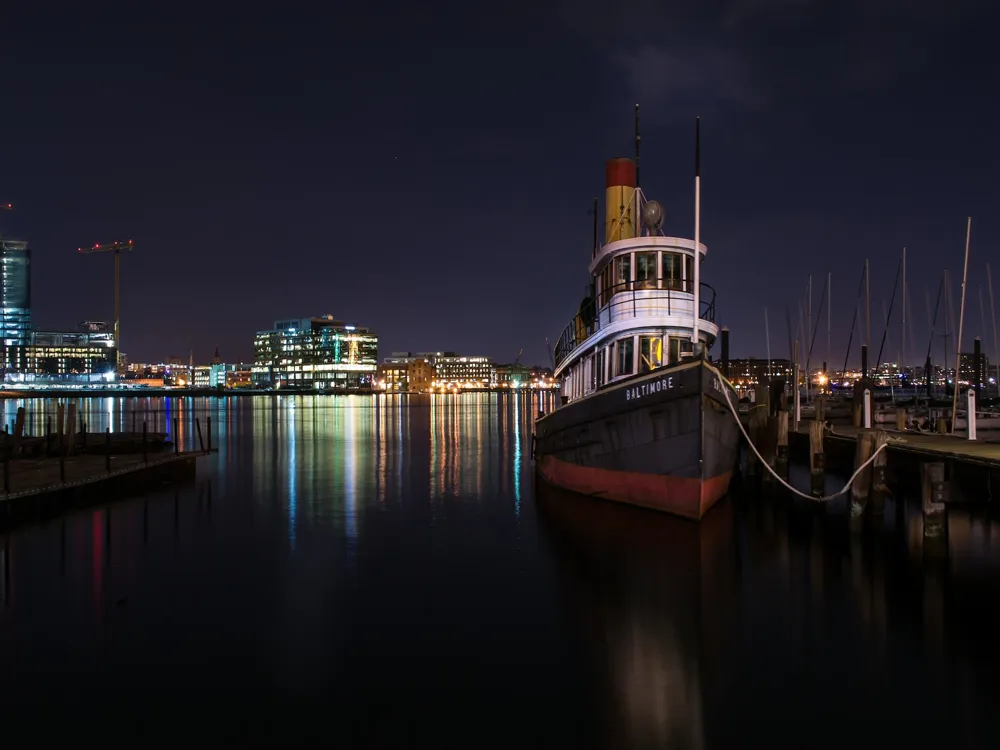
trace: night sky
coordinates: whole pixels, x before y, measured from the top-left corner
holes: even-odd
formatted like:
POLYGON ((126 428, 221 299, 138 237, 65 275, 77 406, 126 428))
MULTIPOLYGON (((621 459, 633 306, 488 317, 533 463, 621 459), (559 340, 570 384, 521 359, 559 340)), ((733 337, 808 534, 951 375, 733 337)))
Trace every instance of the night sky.
MULTIPOLYGON (((591 248, 591 199, 603 195, 603 162, 610 156, 633 154, 633 104, 642 106, 644 191, 666 205, 668 234, 693 236, 693 118, 702 116, 703 240, 710 247, 702 278, 717 288, 719 321, 731 326, 733 355, 765 355, 764 308, 770 309, 772 355, 787 356, 786 305, 795 312, 811 272, 816 306, 827 271, 833 271, 834 361, 842 361, 862 263, 871 258, 873 320, 881 322, 902 246, 906 246, 920 361, 928 344, 924 292, 936 293, 941 269, 951 268, 957 310, 967 215, 973 219, 965 341, 981 332, 992 356, 992 331, 982 331, 978 290, 990 315, 984 264, 992 259, 1000 297, 1000 138, 996 3, 967 0, 740 0, 696 2, 515 2, 506 3, 357 3, 351 12, 320 11, 321 4, 240 4, 238 12, 172 4, 159 16, 138 2, 102 16, 96 4, 21 4, 0 14, 0 200, 13 203, 17 212, 0 214, 0 229, 33 247, 33 314, 37 328, 71 327, 83 319, 112 319, 112 258, 77 255, 77 246, 133 238, 137 250, 123 261, 122 347, 132 361, 159 361, 172 354, 207 362, 217 346, 226 362, 251 357, 253 333, 276 319, 328 313, 379 332, 381 351, 447 349, 512 361, 523 346, 526 363, 548 363, 544 337, 556 338, 580 302, 591 248)), ((824 328, 813 359, 826 357, 824 328)))

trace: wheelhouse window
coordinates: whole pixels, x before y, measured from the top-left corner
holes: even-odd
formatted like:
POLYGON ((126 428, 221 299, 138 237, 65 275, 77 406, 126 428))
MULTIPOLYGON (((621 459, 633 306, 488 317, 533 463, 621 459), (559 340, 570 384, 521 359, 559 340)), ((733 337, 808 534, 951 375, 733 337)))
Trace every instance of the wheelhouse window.
POLYGON ((634 373, 634 337, 629 337, 618 340, 615 345, 616 351, 616 362, 615 375, 620 376, 634 373))
POLYGON ((693 292, 694 272, 694 258, 691 256, 684 256, 685 280, 685 290, 693 292))
POLYGON ((682 260, 683 256, 681 254, 664 252, 662 255, 662 268, 661 273, 663 288, 679 291, 683 289, 682 264, 682 260))
POLYGON ((596 387, 599 387, 603 385, 605 381, 605 359, 606 349, 602 346, 597 352, 595 358, 596 387))
POLYGON ((614 285, 613 293, 627 290, 632 288, 631 283, 631 254, 625 254, 614 258, 614 285))
POLYGON ((639 336, 639 373, 646 373, 663 366, 663 341, 662 337, 656 336, 639 336))
POLYGON ((635 254, 635 259, 636 269, 635 276, 637 289, 655 289, 657 285, 656 281, 657 277, 657 252, 641 252, 635 254))
POLYGON ((688 338, 670 337, 669 342, 669 363, 674 364, 681 361, 682 357, 690 357, 693 353, 693 342, 688 338))

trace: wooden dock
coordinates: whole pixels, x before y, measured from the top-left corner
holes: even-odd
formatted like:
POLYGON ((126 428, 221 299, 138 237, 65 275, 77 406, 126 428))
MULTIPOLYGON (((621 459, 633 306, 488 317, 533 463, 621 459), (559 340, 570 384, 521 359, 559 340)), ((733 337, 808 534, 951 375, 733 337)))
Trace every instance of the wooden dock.
POLYGON ((194 479, 197 458, 208 455, 208 451, 190 451, 180 452, 164 451, 145 458, 141 455, 81 455, 56 458, 20 459, 4 461, 3 491, 0 495, 0 527, 15 525, 21 522, 47 517, 71 508, 108 502, 170 482, 194 479))

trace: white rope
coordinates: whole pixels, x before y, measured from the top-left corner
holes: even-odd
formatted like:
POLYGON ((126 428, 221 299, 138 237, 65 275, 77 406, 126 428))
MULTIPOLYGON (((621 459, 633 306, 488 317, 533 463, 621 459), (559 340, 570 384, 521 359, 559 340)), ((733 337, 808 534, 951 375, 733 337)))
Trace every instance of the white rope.
POLYGON ((795 494, 805 499, 817 502, 826 502, 836 498, 848 491, 855 480, 868 465, 872 463, 882 450, 886 448, 892 439, 881 445, 874 451, 871 457, 855 470, 842 489, 833 494, 821 497, 815 497, 799 490, 786 481, 764 460, 743 426, 738 414, 731 401, 728 388, 723 385, 723 390, 726 396, 728 406, 749 446, 760 462, 782 485, 795 494))

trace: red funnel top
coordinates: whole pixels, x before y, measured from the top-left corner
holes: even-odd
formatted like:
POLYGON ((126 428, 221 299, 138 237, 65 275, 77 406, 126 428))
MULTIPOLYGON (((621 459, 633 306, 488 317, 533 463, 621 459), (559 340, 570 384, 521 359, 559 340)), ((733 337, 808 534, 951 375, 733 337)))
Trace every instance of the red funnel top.
POLYGON ((636 165, 634 161, 629 158, 618 157, 607 160, 606 165, 606 188, 621 186, 634 188, 636 184, 636 165))

